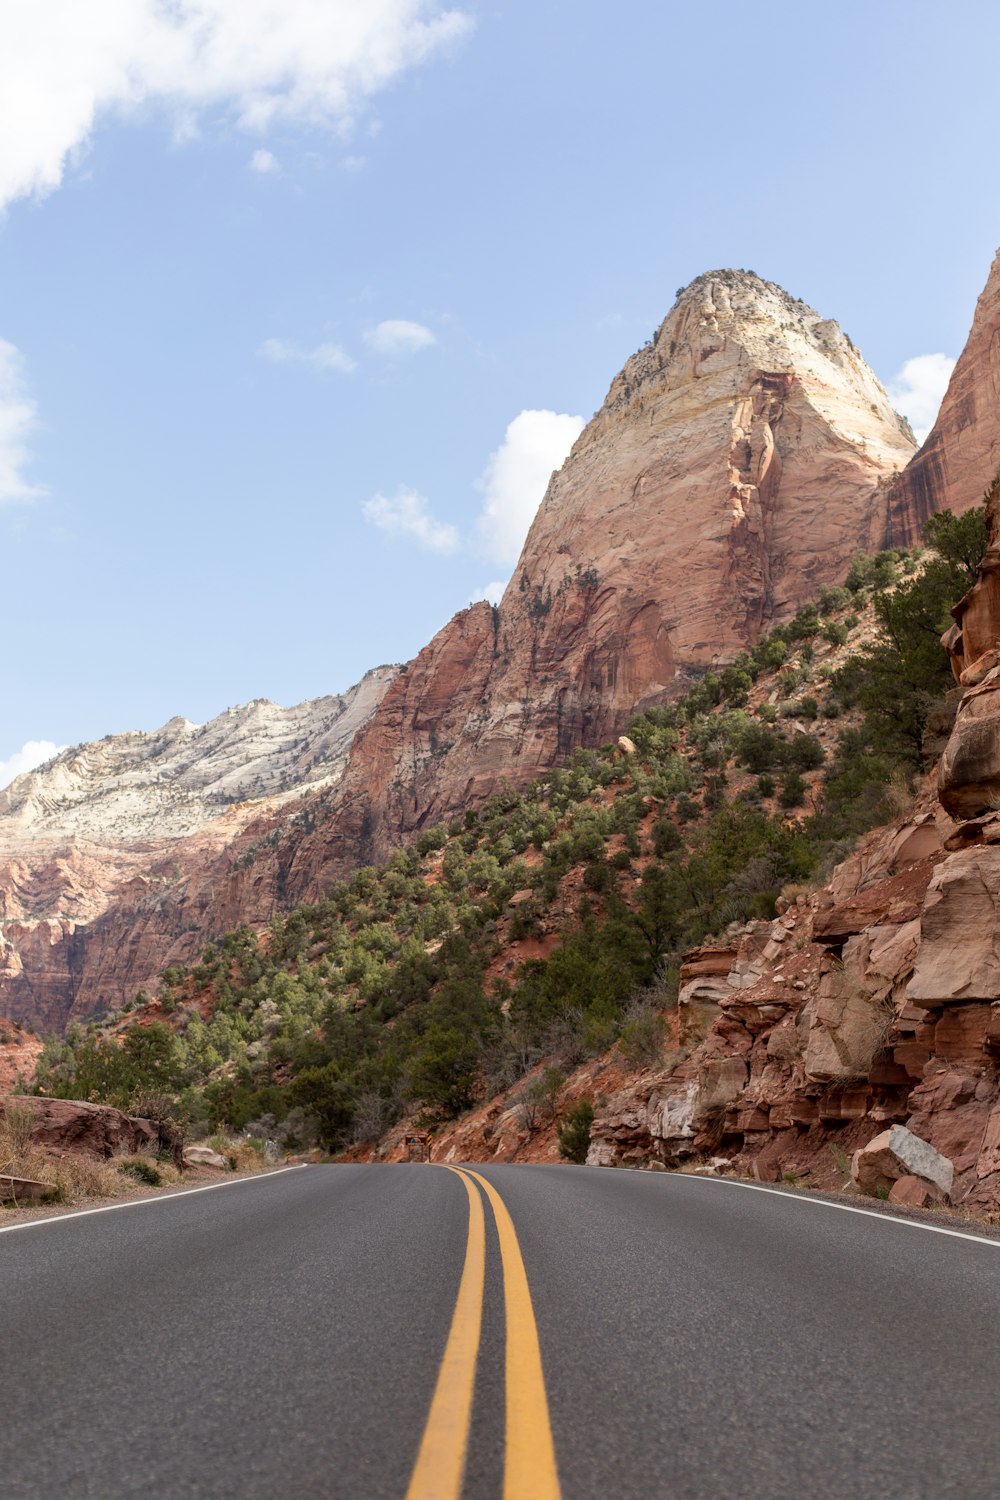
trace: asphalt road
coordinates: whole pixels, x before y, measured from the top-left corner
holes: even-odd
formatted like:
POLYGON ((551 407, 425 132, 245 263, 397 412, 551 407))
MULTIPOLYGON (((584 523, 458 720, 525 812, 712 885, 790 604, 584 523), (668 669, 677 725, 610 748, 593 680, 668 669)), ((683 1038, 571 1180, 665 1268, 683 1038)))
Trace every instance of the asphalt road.
POLYGON ((5 1499, 298 1500, 661 1500, 981 1500, 1000 1496, 1000 1242, 933 1232, 899 1220, 844 1211, 812 1199, 685 1177, 564 1167, 474 1167, 464 1176, 440 1166, 309 1167, 111 1210, 0 1230, 0 1493, 5 1499))

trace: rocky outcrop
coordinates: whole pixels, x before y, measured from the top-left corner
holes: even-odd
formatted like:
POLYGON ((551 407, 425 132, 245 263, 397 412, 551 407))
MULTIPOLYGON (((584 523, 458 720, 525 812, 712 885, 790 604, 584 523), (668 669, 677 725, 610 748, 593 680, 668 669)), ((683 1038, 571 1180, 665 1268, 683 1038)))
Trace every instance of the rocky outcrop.
POLYGON ((844 1186, 852 1157, 870 1164, 856 1178, 866 1190, 886 1189, 895 1200, 917 1206, 944 1195, 941 1173, 951 1172, 951 1201, 990 1215, 1000 1215, 1000 986, 988 960, 1000 923, 992 905, 982 907, 977 880, 966 868, 975 854, 981 877, 995 885, 1000 850, 983 847, 949 854, 955 825, 926 802, 903 823, 875 831, 836 872, 829 886, 797 900, 773 922, 753 922, 725 946, 698 950, 682 971, 679 1027, 691 1053, 678 1067, 631 1081, 596 1110, 590 1160, 599 1164, 679 1164, 722 1156, 737 1170, 770 1181, 783 1176, 828 1187, 844 1186), (913 1135, 926 1149, 926 1159, 903 1153, 889 1170, 881 1137, 889 1128, 893 1146, 913 1135), (704 1012, 704 983, 711 982, 715 1016, 704 1012), (949 889, 952 906, 944 919, 941 890, 949 889))
POLYGON ((115 1108, 81 1101, 27 1096, 0 1099, 0 1119, 10 1107, 32 1115, 31 1144, 55 1153, 70 1152, 102 1158, 159 1148, 160 1133, 155 1122, 132 1117, 115 1108))
POLYGON ((887 545, 910 546, 920 541, 923 524, 929 516, 947 508, 959 515, 982 503, 982 495, 1000 468, 1000 255, 998 251, 985 288, 977 304, 970 334, 953 372, 935 424, 922 447, 899 478, 886 487, 887 545))
POLYGON ((975 584, 952 611, 955 623, 943 638, 956 679, 966 690, 958 706, 955 722, 938 766, 938 789, 941 802, 954 817, 969 820, 994 812, 1000 807, 1000 477, 988 487, 985 512, 989 543, 975 584))

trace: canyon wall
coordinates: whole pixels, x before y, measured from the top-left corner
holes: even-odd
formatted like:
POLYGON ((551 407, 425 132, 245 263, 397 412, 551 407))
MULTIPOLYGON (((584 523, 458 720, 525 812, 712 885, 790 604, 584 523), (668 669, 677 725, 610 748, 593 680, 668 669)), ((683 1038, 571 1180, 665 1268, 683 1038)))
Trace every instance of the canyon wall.
POLYGON ((982 503, 983 495, 1000 468, 1000 251, 993 262, 987 284, 979 298, 968 340, 957 362, 936 421, 925 442, 900 477, 886 486, 886 545, 907 547, 919 542, 924 521, 944 508, 960 514, 982 503))
MULTIPOLYGON (((155 822, 129 811, 131 834, 103 842, 93 832, 100 791, 74 802, 72 757, 39 789, 17 788, 6 815, 21 830, 4 846, 0 815, 0 1012, 51 1027, 122 1004, 169 964, 190 961, 207 940, 243 923, 260 926, 295 901, 317 899, 340 874, 386 855, 410 835, 480 801, 505 780, 525 782, 579 746, 613 738, 635 710, 662 701, 706 669, 726 662, 827 585, 840 583, 854 552, 917 536, 924 515, 941 503, 963 508, 954 489, 911 481, 913 437, 853 344, 835 324, 749 271, 717 271, 684 288, 652 341, 629 360, 547 491, 499 609, 482 602, 456 616, 399 674, 380 679, 371 712, 361 716, 343 778, 317 774, 307 801, 233 803, 214 821, 184 825, 184 809, 247 787, 239 764, 161 804, 175 838, 157 841, 155 822)), ((978 463, 1000 429, 990 402, 1000 307, 996 264, 946 402, 974 412, 978 463)), ((278 778, 278 799, 298 794, 321 765, 306 732, 299 764, 286 764, 278 778)), ((935 451, 973 442, 964 425, 943 411, 935 451)), ((110 802, 122 813, 135 788, 128 770, 110 802)), ((183 720, 161 733, 187 753, 183 720)), ((953 469, 968 476, 971 458, 953 469)))

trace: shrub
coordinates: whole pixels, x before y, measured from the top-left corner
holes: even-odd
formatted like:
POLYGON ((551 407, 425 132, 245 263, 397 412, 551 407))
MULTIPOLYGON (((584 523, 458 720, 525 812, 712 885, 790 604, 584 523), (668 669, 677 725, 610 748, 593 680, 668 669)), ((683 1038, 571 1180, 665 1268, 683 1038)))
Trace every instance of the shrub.
POLYGON ((666 1037, 666 1025, 655 999, 640 991, 627 1005, 623 1014, 623 1023, 618 1042, 618 1048, 624 1061, 629 1067, 640 1068, 654 1066, 661 1061, 666 1037))
POLYGON ((562 1159, 577 1164, 585 1164, 588 1154, 594 1114, 593 1106, 589 1099, 583 1098, 566 1111, 558 1126, 559 1154, 562 1159))
POLYGON ((163 1182, 163 1175, 160 1169, 151 1161, 144 1157, 136 1156, 129 1158, 121 1159, 117 1164, 120 1172, 131 1176, 141 1183, 152 1186, 160 1186, 163 1182))
POLYGON ((789 809, 800 806, 804 803, 807 786, 801 774, 796 770, 790 770, 783 776, 779 797, 779 801, 782 808, 789 809))
POLYGON ((660 859, 667 854, 682 847, 683 843, 681 835, 673 822, 669 818, 662 816, 655 821, 652 828, 652 840, 654 852, 660 859))

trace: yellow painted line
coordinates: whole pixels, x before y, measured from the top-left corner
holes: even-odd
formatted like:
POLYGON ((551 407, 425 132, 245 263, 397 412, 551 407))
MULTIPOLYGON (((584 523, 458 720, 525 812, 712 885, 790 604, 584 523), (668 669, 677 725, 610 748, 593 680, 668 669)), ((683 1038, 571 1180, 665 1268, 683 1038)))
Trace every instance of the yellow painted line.
POLYGON ((449 1334, 417 1460, 405 1500, 459 1500, 462 1488, 480 1337, 485 1276, 485 1233, 482 1201, 472 1184, 458 1171, 469 1197, 468 1239, 464 1267, 449 1334))
POLYGON ((467 1169, 469 1176, 477 1181, 490 1199, 497 1227, 503 1267, 506 1315, 506 1426, 504 1500, 561 1500, 539 1341, 527 1276, 514 1226, 505 1204, 491 1184, 479 1174, 467 1169))

